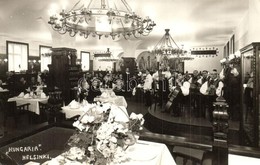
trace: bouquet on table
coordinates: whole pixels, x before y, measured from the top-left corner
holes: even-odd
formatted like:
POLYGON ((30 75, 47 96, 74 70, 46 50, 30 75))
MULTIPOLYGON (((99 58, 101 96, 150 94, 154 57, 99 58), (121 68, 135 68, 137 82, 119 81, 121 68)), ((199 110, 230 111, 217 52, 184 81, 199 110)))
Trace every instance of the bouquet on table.
POLYGON ((139 114, 132 113, 129 117, 125 108, 121 107, 108 103, 100 104, 102 103, 91 104, 91 105, 88 109, 77 121, 73 123, 73 126, 77 128, 77 132, 69 138, 68 144, 69 148, 67 152, 63 153, 64 159, 59 161, 59 162, 63 164, 75 162, 82 164, 91 165, 104 165, 112 163, 118 163, 130 160, 125 153, 127 147, 136 143, 138 132, 142 130, 142 126, 144 123, 143 115, 139 114))

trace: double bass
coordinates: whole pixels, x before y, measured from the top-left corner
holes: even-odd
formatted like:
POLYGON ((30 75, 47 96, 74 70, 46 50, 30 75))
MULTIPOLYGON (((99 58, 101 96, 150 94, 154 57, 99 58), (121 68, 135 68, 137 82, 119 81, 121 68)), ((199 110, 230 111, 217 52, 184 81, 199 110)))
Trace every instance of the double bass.
POLYGON ((165 106, 165 111, 168 112, 169 112, 172 105, 174 99, 176 98, 180 91, 180 88, 176 87, 168 96, 169 100, 167 102, 165 106))
POLYGON ((175 87, 173 91, 171 91, 171 92, 168 96, 169 100, 167 102, 165 106, 165 111, 168 112, 169 112, 171 107, 174 100, 177 96, 179 93, 180 91, 181 93, 181 88, 180 88, 182 85, 181 80, 182 82, 182 79, 178 79, 177 77, 175 84, 176 88, 175 87))

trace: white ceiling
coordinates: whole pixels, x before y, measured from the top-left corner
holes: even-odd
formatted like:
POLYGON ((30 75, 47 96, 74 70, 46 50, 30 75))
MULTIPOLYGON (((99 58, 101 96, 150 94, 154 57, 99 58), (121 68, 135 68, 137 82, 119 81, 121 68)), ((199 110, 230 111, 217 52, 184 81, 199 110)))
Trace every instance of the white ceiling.
MULTIPOLYGON (((139 48, 144 49, 157 43, 165 33, 164 29, 170 29, 170 34, 179 46, 184 44, 185 47, 208 46, 217 46, 224 45, 229 40, 235 29, 248 9, 248 0, 127 0, 132 9, 139 15, 143 17, 148 16, 157 24, 154 29, 148 37, 141 37, 142 41, 139 48)), ((49 12, 53 4, 61 7, 65 4, 71 4, 72 7, 78 0, 0 0, 0 36, 20 38, 22 42, 24 39, 32 41, 49 43, 53 40, 62 40, 66 43, 72 43, 76 45, 88 46, 106 45, 105 47, 110 47, 117 46, 119 41, 114 41, 111 39, 98 40, 91 37, 87 39, 81 39, 80 36, 72 38, 59 35, 58 33, 53 31, 48 23, 49 17, 49 12)))

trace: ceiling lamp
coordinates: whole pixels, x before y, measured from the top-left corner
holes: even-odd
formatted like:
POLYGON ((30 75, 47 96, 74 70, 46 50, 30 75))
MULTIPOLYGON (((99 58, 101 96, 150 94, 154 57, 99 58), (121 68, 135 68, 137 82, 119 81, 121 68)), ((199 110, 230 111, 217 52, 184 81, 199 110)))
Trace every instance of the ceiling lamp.
POLYGON ((157 56, 167 56, 169 58, 179 58, 185 60, 190 59, 184 54, 188 52, 182 49, 184 48, 180 48, 173 39, 170 35, 169 32, 170 31, 169 29, 165 29, 165 34, 161 39, 155 46, 151 51, 153 53, 157 56))
POLYGON ((134 13, 126 1, 127 0, 120 0, 120 3, 115 4, 116 0, 90 0, 89 4, 85 3, 81 4, 81 0, 80 0, 68 11, 62 10, 59 15, 55 14, 50 17, 49 23, 55 31, 57 31, 62 34, 64 34, 68 32, 71 37, 73 37, 77 34, 85 38, 89 38, 87 36, 98 37, 100 40, 102 36, 107 37, 111 36, 113 40, 117 37, 123 36, 126 40, 132 36, 136 38, 143 36, 147 36, 153 29, 156 24, 149 17, 143 18, 134 13))

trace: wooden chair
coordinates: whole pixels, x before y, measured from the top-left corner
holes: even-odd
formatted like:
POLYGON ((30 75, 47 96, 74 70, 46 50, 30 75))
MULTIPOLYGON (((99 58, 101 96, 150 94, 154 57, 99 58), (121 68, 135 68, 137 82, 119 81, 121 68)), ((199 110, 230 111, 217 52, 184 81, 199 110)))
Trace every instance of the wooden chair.
POLYGON ((30 113, 29 110, 29 106, 30 104, 28 103, 20 105, 18 105, 17 106, 16 101, 13 101, 9 102, 7 101, 3 104, 5 104, 4 109, 4 126, 6 126, 6 122, 8 117, 12 117, 13 118, 15 123, 15 127, 17 127, 19 123, 19 120, 22 115, 28 115, 29 119, 29 123, 31 123, 30 113))
POLYGON ((173 147, 172 155, 173 155, 176 162, 178 163, 178 162, 183 165, 187 165, 190 161, 192 165, 200 165, 202 164, 203 156, 205 152, 205 151, 197 149, 190 148, 178 146, 174 146, 176 147, 173 147), (183 162, 180 162, 181 161, 183 162))
POLYGON ((46 112, 49 111, 50 106, 46 103, 39 102, 39 108, 40 112, 39 121, 41 123, 47 121, 47 116, 46 112))
POLYGON ((49 95, 48 103, 45 105, 41 105, 43 110, 45 111, 47 118, 48 122, 50 123, 54 123, 58 121, 58 122, 64 119, 65 119, 64 114, 60 113, 62 105, 63 107, 63 102, 62 91, 57 90, 48 93, 49 95))

